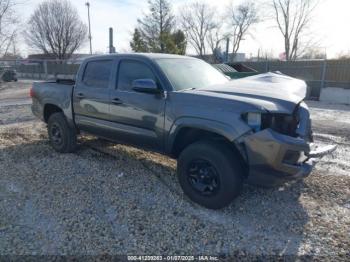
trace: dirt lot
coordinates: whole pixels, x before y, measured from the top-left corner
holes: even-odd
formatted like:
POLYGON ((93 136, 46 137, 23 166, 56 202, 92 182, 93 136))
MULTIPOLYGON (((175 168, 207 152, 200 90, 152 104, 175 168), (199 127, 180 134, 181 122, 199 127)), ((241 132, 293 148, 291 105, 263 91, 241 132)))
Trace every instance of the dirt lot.
POLYGON ((45 125, 35 119, 30 112, 30 102, 26 96, 31 81, 21 81, 16 84, 7 84, 0 87, 0 254, 86 255, 113 254, 191 255, 196 254, 225 255, 308 255, 321 258, 348 260, 350 255, 350 106, 333 106, 315 102, 309 103, 312 113, 316 143, 337 143, 338 149, 334 155, 323 158, 309 178, 302 181, 271 189, 264 189, 246 185, 241 195, 227 209, 216 211, 207 210, 189 201, 180 190, 175 174, 175 162, 163 156, 120 145, 115 145, 89 137, 81 137, 78 151, 74 154, 57 154, 48 144, 45 125))

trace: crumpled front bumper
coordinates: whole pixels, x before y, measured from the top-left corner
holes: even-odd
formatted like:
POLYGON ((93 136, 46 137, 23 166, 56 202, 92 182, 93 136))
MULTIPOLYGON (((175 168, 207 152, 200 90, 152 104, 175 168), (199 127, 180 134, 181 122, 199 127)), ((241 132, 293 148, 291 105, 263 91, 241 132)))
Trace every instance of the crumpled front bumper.
POLYGON ((255 184, 266 186, 275 186, 291 180, 301 179, 309 175, 311 172, 315 163, 315 158, 319 158, 334 151, 337 147, 333 146, 328 146, 324 148, 321 148, 316 151, 312 151, 310 144, 301 138, 296 138, 284 135, 276 132, 271 129, 266 129, 259 132, 246 136, 243 141, 244 142, 249 171, 248 178, 248 182, 255 184))

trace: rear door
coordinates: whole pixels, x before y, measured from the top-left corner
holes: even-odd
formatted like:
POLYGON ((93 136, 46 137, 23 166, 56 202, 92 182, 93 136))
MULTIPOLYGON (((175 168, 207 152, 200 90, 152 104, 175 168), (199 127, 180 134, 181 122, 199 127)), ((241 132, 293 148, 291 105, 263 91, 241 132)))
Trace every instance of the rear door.
POLYGON ((109 99, 112 74, 114 62, 112 59, 102 59, 100 60, 93 60, 86 63, 82 73, 77 77, 79 78, 73 92, 73 105, 75 117, 75 121, 78 127, 82 130, 104 136, 103 131, 104 129, 102 125, 99 125, 100 121, 109 121, 109 99))
POLYGON ((151 79, 155 81, 160 89, 163 89, 157 73, 149 62, 136 59, 121 59, 118 64, 118 69, 116 83, 116 87, 111 90, 110 100, 110 116, 113 123, 118 131, 118 138, 123 140, 124 142, 140 146, 147 147, 151 149, 159 151, 163 150, 164 121, 165 101, 165 97, 164 93, 158 94, 153 94, 136 92, 132 88, 132 81, 139 79, 151 79))

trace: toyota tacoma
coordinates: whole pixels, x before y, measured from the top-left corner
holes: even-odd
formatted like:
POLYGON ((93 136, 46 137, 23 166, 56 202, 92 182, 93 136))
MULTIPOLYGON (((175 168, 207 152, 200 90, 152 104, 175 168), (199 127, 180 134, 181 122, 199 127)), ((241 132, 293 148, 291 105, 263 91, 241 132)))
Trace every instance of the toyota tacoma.
POLYGON ((310 115, 308 108, 304 101, 307 89, 305 82, 279 73, 265 73, 236 80, 232 80, 204 61, 190 57, 162 54, 115 54, 90 57, 83 61, 74 80, 59 80, 34 83, 30 91, 33 113, 47 123, 49 139, 52 146, 56 151, 63 153, 73 152, 76 147, 78 133, 84 132, 119 143, 132 145, 165 154, 177 160, 177 173, 179 182, 184 192, 191 200, 208 208, 215 209, 227 206, 239 193, 244 181, 265 186, 272 186, 298 179, 304 178, 309 175, 317 159, 335 150, 335 146, 330 145, 315 150, 313 145, 310 115))

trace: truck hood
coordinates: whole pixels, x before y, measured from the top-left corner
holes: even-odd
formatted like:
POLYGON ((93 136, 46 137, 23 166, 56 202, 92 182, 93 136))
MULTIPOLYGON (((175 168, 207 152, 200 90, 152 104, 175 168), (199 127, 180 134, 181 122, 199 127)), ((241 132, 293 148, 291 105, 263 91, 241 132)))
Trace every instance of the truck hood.
POLYGON ((301 80, 277 73, 269 73, 261 74, 236 80, 233 80, 221 85, 216 85, 205 88, 193 90, 204 95, 213 96, 223 96, 228 99, 237 100, 255 105, 263 108, 269 111, 288 113, 292 113, 298 103, 305 99, 307 91, 307 86, 305 82, 301 80))

